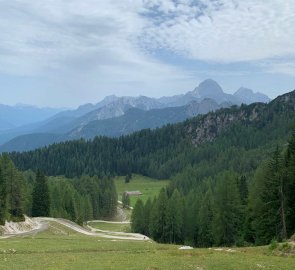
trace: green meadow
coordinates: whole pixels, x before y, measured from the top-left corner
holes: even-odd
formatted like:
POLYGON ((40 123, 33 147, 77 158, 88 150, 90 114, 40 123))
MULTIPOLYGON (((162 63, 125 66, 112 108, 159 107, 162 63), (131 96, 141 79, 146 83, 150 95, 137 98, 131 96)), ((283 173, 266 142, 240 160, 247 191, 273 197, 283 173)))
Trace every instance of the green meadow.
POLYGON ((0 270, 29 269, 56 269, 61 270, 66 269, 89 270, 93 269, 146 270, 196 269, 201 270, 247 270, 252 269, 295 270, 295 257, 284 257, 271 255, 268 247, 248 248, 232 248, 230 251, 225 248, 221 250, 207 249, 179 250, 179 246, 173 245, 164 245, 153 242, 110 240, 104 238, 85 236, 74 232, 52 221, 48 230, 38 234, 21 238, 4 239, 0 240, 0 270))
POLYGON ((157 196, 158 196, 160 189, 168 185, 169 181, 170 180, 159 180, 139 175, 133 175, 133 176, 129 183, 125 183, 125 177, 121 176, 122 177, 116 177, 115 180, 119 200, 121 201, 122 198, 122 194, 126 191, 139 191, 144 194, 140 196, 131 196, 130 201, 131 206, 134 206, 138 198, 140 198, 145 202, 149 197, 152 199, 157 196))

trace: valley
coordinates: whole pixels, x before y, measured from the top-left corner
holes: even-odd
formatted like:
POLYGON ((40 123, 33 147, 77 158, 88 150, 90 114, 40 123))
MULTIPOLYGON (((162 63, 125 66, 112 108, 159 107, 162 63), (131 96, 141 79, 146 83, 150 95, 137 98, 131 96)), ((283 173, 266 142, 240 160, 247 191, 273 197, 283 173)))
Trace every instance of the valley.
MULTIPOLYGON (((117 137, 98 136, 94 138, 57 142, 49 146, 30 151, 5 153, 0 157, 0 222, 23 222, 25 213, 40 224, 31 232, 8 234, 4 232, 0 242, 0 254, 7 269, 17 269, 22 265, 34 269, 43 265, 43 269, 78 269, 83 266, 93 270, 97 264, 104 269, 286 269, 294 269, 293 239, 294 235, 294 187, 295 134, 292 128, 294 121, 295 90, 278 97, 268 103, 254 103, 247 105, 225 107, 196 116, 178 123, 171 123, 159 128, 143 129, 133 133, 117 137)), ((29 140, 39 143, 33 135, 29 140)), ((128 112, 117 118, 129 116, 128 112)))
MULTIPOLYGON (((15 127, 0 128, 0 152, 23 151, 27 151, 59 142, 71 140, 76 140, 81 138, 88 139, 92 139, 96 136, 118 137, 124 135, 130 134, 136 131, 149 128, 154 129, 170 124, 181 122, 192 117, 203 114, 223 108, 227 108, 233 105, 250 104, 254 102, 269 102, 270 100, 267 96, 261 93, 254 93, 253 90, 241 87, 233 94, 229 94, 225 93, 219 84, 211 79, 207 79, 199 84, 195 89, 184 94, 168 97, 156 98, 152 98, 144 96, 134 97, 125 96, 121 97, 113 96, 108 96, 96 104, 85 104, 80 106, 74 110, 63 110, 65 111, 51 110, 52 114, 47 113, 48 109, 38 109, 41 111, 35 113, 41 116, 44 110, 42 121, 38 121, 34 122, 34 117, 27 116, 26 119, 32 119, 32 123, 20 123, 15 127), (46 118, 45 113, 51 117, 46 118), (52 112, 59 112, 55 114, 52 112)), ((15 114, 20 119, 25 116, 23 112, 12 107, 8 109, 15 114)), ((0 115, 7 116, 6 111, 0 105, 0 115)))
POLYGON ((248 1, 234 0, 141 0, 128 1, 112 0, 57 0, 43 1, 21 0, 0 0, 0 270, 230 270, 295 270, 295 16, 295 0, 248 1))

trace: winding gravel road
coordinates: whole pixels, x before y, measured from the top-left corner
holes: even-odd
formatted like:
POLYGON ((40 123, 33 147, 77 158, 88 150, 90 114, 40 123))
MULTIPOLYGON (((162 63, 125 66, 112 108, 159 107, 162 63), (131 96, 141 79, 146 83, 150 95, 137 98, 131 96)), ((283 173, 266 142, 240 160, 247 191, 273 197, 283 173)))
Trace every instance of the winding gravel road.
MULTIPOLYGON (((105 238, 117 240, 132 240, 143 241, 150 240, 148 237, 140 234, 119 232, 105 231, 94 228, 86 224, 86 228, 82 227, 75 223, 65 219, 60 218, 40 217, 35 218, 27 218, 33 226, 30 228, 25 226, 20 230, 9 230, 5 228, 7 230, 3 236, 0 236, 0 239, 5 239, 13 237, 18 237, 34 235, 41 232, 46 231, 49 227, 51 222, 55 222, 68 228, 74 231, 85 235, 105 238)), ((100 222, 122 224, 128 224, 128 221, 122 222, 110 222, 101 220, 100 222)), ((16 226, 16 223, 12 224, 16 226)), ((26 225, 26 222, 23 223, 26 225)))
POLYGON ((87 225, 87 228, 89 228, 89 230, 85 228, 80 226, 75 223, 68 220, 63 219, 59 218, 39 217, 41 218, 35 218, 40 222, 56 222, 77 232, 85 235, 92 236, 100 237, 104 238, 120 240, 132 240, 143 241, 150 240, 148 237, 141 234, 118 232, 104 231, 92 228, 91 226, 87 225))

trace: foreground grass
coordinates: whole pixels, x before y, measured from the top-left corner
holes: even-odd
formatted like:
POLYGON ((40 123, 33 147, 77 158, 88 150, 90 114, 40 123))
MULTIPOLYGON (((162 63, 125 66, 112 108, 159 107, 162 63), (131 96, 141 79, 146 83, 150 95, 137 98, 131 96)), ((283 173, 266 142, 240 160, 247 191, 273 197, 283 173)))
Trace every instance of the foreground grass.
POLYGON ((17 238, 4 240, 0 240, 0 269, 45 269, 115 269, 154 270, 158 269, 167 270, 175 269, 232 270, 267 269, 295 270, 295 257, 281 257, 269 255, 268 247, 235 249, 237 252, 218 251, 210 249, 178 250, 178 246, 170 245, 162 245, 151 242, 127 241, 112 241, 101 238, 84 236, 67 229, 62 226, 55 223, 51 223, 52 225, 48 231, 38 234, 33 237, 17 238))
POLYGON ((139 175, 133 175, 133 177, 130 181, 129 183, 125 183, 125 177, 116 177, 115 180, 119 200, 123 199, 122 198, 122 194, 126 191, 140 191, 144 194, 138 197, 131 197, 131 206, 135 206, 136 200, 140 197, 144 202, 150 197, 152 199, 159 194, 160 190, 164 187, 168 185, 169 181, 167 180, 158 180, 147 177, 146 177, 139 175))

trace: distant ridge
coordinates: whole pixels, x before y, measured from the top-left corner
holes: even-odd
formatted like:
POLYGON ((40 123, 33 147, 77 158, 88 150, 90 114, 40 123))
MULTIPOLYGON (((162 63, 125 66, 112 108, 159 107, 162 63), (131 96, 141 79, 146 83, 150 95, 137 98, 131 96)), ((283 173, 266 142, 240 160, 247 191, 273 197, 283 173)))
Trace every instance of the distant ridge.
POLYGON ((80 106, 74 110, 66 110, 53 115, 42 121, 21 127, 14 128, 14 126, 0 117, 0 149, 7 149, 4 151, 11 151, 15 150, 20 151, 32 149, 38 147, 33 142, 30 147, 29 138, 34 138, 34 134, 38 134, 38 146, 42 146, 42 138, 44 141, 43 145, 47 145, 61 139, 73 139, 83 137, 92 138, 97 135, 114 136, 118 136, 131 133, 143 128, 156 128, 166 124, 179 122, 196 115, 216 110, 222 107, 229 107, 233 105, 250 104, 256 102, 269 102, 270 100, 267 96, 260 93, 254 93, 252 89, 241 88, 233 95, 225 93, 220 85, 215 81, 211 79, 207 79, 199 84, 195 89, 184 94, 169 97, 153 98, 144 96, 132 97, 125 96, 121 97, 113 95, 108 96, 99 102, 95 104, 88 103, 80 106), (179 112, 178 116, 175 112, 179 112))

